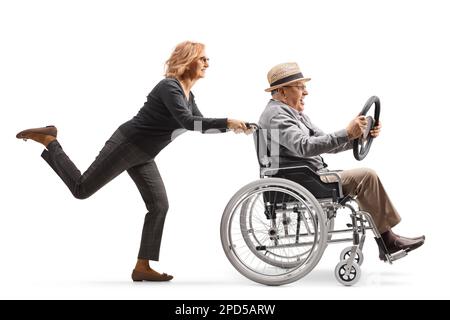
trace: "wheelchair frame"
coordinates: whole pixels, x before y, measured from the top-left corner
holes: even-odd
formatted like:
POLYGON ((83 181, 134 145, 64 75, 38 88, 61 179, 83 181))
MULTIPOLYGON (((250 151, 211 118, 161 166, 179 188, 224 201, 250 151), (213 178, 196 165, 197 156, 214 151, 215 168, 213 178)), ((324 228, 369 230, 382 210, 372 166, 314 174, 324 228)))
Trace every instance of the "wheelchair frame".
MULTIPOLYGON (((342 284, 347 286, 355 284, 359 280, 361 273, 360 266, 364 260, 362 251, 366 238, 366 230, 372 230, 378 245, 384 253, 386 261, 390 263, 407 255, 406 251, 402 250, 393 254, 389 253, 370 214, 359 209, 355 198, 343 195, 342 184, 338 171, 315 172, 306 166, 292 166, 271 168, 270 151, 267 147, 265 140, 260 138, 262 132, 259 126, 252 124, 256 129, 254 135, 257 155, 260 168, 260 180, 250 183, 235 194, 225 209, 221 224, 221 234, 222 244, 226 255, 235 268, 246 277, 254 281, 268 285, 281 285, 295 281, 303 277, 311 271, 319 261, 328 243, 352 242, 352 245, 342 250, 339 263, 335 266, 335 278, 342 284), (267 226, 267 234, 264 239, 273 245, 262 245, 251 223, 253 207, 248 208, 248 203, 257 201, 258 193, 266 219, 272 221, 267 226), (245 244, 250 251, 247 257, 239 254, 232 230, 233 218, 237 213, 240 217, 236 234, 241 233, 245 244), (349 208, 351 223, 347 223, 347 229, 334 230, 334 222, 338 209, 349 208), (282 257, 272 251, 277 250, 283 251, 303 246, 311 249, 299 255, 282 257), (252 254, 256 256, 258 263, 265 263, 262 268, 250 267, 247 259, 254 259, 252 254), (296 224, 287 214, 293 214, 297 224, 294 234, 288 234, 288 228, 296 224), (320 180, 321 176, 335 176, 336 182, 327 183, 320 180), (314 241, 310 240, 303 242, 299 241, 300 237, 312 237, 314 241), (282 243, 283 240, 296 238, 294 243, 282 243), (351 237, 339 238, 335 236, 350 233, 351 237), (268 269, 280 269, 279 272, 271 274, 268 269), (275 199, 283 193, 283 199, 280 203, 275 199), (290 177, 289 173, 298 174, 297 179, 290 177), (267 195, 276 195, 271 201, 267 195), (265 154, 260 153, 260 149, 265 150, 265 154), (309 215, 309 222, 305 215, 309 215), (289 201, 283 202, 286 197, 289 201), (304 226, 301 232, 302 221, 304 226), (284 229, 285 235, 281 235, 284 229)), ((265 225, 263 218, 257 218, 265 225)))

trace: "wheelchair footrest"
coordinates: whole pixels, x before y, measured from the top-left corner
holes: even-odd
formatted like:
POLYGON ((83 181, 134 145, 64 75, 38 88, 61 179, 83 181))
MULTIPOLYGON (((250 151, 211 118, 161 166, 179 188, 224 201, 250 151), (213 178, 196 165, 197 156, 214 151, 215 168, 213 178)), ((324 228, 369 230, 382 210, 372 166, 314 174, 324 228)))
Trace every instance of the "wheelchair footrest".
POLYGON ((407 251, 403 250, 401 250, 395 253, 390 255, 391 260, 392 262, 402 258, 406 256, 408 254, 407 251))

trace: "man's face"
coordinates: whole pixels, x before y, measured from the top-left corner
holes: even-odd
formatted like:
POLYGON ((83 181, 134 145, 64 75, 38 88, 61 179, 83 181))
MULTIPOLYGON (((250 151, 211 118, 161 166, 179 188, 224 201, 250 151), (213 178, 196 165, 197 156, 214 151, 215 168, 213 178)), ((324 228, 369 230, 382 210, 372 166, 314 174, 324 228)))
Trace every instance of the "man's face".
POLYGON ((285 98, 288 105, 292 107, 301 113, 304 109, 304 98, 307 94, 308 96, 308 91, 306 89, 305 82, 298 82, 284 87, 283 86, 285 98))

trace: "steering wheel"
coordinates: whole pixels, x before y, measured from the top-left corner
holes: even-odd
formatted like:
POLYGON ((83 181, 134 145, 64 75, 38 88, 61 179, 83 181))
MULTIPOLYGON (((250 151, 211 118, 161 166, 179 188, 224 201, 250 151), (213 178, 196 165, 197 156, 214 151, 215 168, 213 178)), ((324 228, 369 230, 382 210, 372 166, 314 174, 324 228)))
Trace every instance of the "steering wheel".
POLYGON ((377 96, 373 96, 368 99, 359 115, 363 115, 367 117, 366 118, 368 123, 365 131, 359 139, 355 139, 353 143, 353 152, 355 159, 360 161, 364 159, 368 153, 370 149, 373 139, 370 132, 378 123, 380 114, 380 100, 377 96), (373 104, 375 104, 374 117, 370 116, 366 116, 366 115, 371 108, 373 104))

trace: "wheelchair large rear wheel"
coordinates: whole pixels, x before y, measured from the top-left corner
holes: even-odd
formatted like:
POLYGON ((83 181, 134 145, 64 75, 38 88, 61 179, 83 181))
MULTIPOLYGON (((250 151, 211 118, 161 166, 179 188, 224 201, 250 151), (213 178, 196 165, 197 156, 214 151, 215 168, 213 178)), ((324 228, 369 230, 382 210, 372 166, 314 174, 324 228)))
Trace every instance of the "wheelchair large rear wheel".
POLYGON ((254 281, 268 285, 280 285, 296 281, 310 272, 319 261, 326 246, 327 236, 327 228, 325 224, 325 219, 321 206, 313 195, 303 187, 291 181, 278 178, 268 178, 253 182, 244 187, 233 196, 224 211, 221 224, 221 233, 222 245, 226 255, 234 267, 246 277, 254 281))

